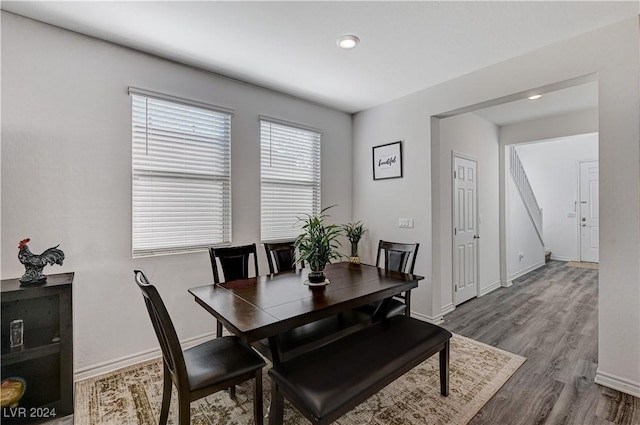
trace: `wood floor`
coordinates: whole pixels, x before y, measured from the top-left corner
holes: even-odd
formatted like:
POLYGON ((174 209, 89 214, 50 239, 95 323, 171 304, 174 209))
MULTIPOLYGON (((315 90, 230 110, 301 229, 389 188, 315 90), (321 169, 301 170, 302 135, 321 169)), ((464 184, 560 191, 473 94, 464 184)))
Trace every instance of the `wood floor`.
POLYGON ((469 425, 489 424, 494 425, 602 425, 613 424, 640 425, 640 399, 598 385, 593 382, 597 367, 597 279, 598 271, 567 266, 566 262, 550 261, 547 265, 515 281, 512 287, 499 289, 481 298, 472 300, 457 307, 455 311, 445 316, 443 326, 452 332, 522 355, 528 359, 525 363, 474 418, 469 425))

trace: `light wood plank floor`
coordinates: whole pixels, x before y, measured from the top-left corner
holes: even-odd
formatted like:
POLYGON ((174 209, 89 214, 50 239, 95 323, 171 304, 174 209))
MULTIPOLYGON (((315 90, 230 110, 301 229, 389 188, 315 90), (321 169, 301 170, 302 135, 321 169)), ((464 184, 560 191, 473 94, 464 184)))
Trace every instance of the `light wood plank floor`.
POLYGON ((525 356, 528 360, 471 421, 470 425, 490 424, 495 425, 604 425, 613 424, 640 425, 640 399, 598 385, 593 382, 597 367, 597 281, 598 271, 567 266, 566 262, 550 261, 547 265, 515 281, 512 287, 499 289, 481 298, 472 300, 457 307, 455 311, 445 316, 443 326, 452 332, 525 356))

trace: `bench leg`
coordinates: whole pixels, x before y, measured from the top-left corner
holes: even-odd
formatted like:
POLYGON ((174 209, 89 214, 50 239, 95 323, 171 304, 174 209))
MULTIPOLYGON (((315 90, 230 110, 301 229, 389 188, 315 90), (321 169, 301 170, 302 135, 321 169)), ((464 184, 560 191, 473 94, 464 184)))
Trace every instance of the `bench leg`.
POLYGON ((262 379, 262 369, 258 369, 254 378, 253 388, 254 414, 254 421, 255 425, 263 425, 263 402, 262 379))
POLYGON ((283 412, 284 398, 282 394, 279 390, 278 386, 272 378, 271 383, 271 403, 269 413, 269 425, 282 425, 283 421, 283 412))
POLYGON ((449 395, 449 365, 450 345, 450 341, 446 341, 443 349, 439 353, 440 384, 441 388, 441 393, 444 397, 449 395))

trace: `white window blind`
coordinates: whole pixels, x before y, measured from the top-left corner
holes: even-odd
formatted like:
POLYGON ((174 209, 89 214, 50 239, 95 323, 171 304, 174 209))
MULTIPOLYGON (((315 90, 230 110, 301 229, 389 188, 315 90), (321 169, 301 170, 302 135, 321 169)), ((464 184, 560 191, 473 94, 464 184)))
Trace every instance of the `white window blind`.
POLYGON ((132 98, 132 156, 133 182, 132 247, 134 257, 154 254, 192 250, 231 241, 230 138, 231 114, 194 106, 191 104, 147 96, 130 91, 132 98))
POLYGON ((321 209, 320 194, 320 148, 321 136, 320 132, 284 124, 261 118, 261 238, 262 242, 294 238, 301 234, 297 224, 298 218, 306 214, 319 214, 321 209))

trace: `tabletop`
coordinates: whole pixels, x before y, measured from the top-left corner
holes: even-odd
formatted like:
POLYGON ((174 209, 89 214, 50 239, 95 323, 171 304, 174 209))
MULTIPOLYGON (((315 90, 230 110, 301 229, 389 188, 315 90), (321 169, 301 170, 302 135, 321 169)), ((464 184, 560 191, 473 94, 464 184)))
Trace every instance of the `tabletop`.
POLYGON ((197 302, 218 319, 233 333, 250 343, 338 313, 393 296, 416 287, 423 276, 389 271, 372 266, 361 264, 344 263, 328 264, 324 272, 331 283, 321 289, 313 289, 304 283, 307 278, 308 269, 263 276, 217 284, 211 284, 189 289, 197 302))

